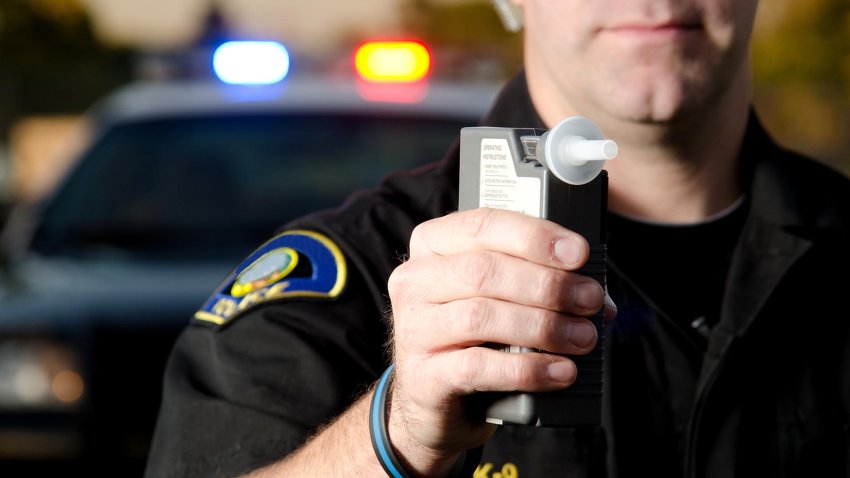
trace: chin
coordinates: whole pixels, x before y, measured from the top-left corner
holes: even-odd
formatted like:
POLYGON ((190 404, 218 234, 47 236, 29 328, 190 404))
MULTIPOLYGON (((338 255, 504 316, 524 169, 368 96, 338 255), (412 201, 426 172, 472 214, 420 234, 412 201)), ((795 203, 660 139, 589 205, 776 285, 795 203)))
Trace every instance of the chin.
POLYGON ((676 79, 665 81, 657 81, 645 84, 641 88, 638 82, 632 81, 631 84, 624 84, 610 87, 600 95, 603 108, 617 117, 633 122, 658 124, 672 122, 684 116, 698 104, 700 97, 701 85, 693 84, 676 79), (611 90, 617 94, 610 94, 611 90))
POLYGON ((614 116, 630 122, 656 124, 667 123, 673 121, 682 114, 685 109, 681 102, 669 101, 661 101, 657 98, 653 98, 652 101, 632 101, 618 102, 605 106, 605 109, 612 112, 614 116))

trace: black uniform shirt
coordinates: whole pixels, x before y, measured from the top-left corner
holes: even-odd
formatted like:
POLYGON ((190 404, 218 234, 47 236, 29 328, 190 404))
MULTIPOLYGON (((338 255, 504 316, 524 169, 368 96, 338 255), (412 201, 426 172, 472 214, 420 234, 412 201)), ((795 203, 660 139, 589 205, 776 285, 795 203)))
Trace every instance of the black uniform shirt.
MULTIPOLYGON (((728 229, 731 240, 718 255, 725 258, 711 273, 726 279, 716 324, 701 347, 655 303, 647 276, 628 272, 633 266, 625 256, 619 269, 616 244, 630 230, 613 228, 608 286, 619 313, 607 329, 603 426, 551 429, 504 425, 486 445, 476 477, 842 476, 850 471, 850 345, 847 307, 833 302, 849 282, 829 282, 822 272, 830 267, 842 274, 850 269, 847 249, 850 212, 850 185, 845 177, 777 148, 752 118, 741 154, 745 220, 728 229)), ((337 210, 324 211, 299 219, 245 261, 202 308, 178 340, 167 367, 163 400, 147 470, 148 477, 233 475, 275 461, 297 447, 356 399, 387 368, 387 277, 405 255, 411 230, 419 223, 457 209, 458 148, 455 143, 444 160, 423 169, 395 174, 375 189, 356 194, 337 210)), ((531 103, 521 74, 504 89, 484 125, 544 128, 531 103)), ((693 267, 700 250, 672 266, 693 267)), ((716 288, 692 297, 717 296, 716 288)), ((676 271, 660 269, 658 277, 676 271)))

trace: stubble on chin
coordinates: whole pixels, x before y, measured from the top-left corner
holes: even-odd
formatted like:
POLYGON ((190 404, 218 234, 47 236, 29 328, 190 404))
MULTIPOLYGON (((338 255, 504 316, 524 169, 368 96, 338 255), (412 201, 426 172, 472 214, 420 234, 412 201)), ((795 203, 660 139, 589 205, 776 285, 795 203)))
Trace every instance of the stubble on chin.
POLYGON ((660 48, 655 51, 643 51, 627 52, 609 60, 616 67, 608 69, 606 74, 598 80, 586 83, 591 89, 587 97, 596 99, 597 107, 620 119, 635 123, 658 124, 673 122, 697 108, 708 99, 713 66, 709 56, 692 56, 686 52, 660 48))

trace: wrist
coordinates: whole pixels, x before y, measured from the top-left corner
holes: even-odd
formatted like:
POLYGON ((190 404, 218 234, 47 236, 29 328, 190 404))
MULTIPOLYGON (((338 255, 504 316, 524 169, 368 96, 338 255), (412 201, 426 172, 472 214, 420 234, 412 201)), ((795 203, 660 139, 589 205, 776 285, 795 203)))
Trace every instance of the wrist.
POLYGON ((446 454, 422 445, 412 438, 399 413, 392 413, 390 404, 398 401, 392 399, 392 381, 394 365, 391 365, 382 376, 374 390, 370 408, 369 423, 370 435, 375 453, 388 476, 395 478, 410 478, 444 476, 452 478, 471 477, 479 461, 483 446, 468 451, 446 454))

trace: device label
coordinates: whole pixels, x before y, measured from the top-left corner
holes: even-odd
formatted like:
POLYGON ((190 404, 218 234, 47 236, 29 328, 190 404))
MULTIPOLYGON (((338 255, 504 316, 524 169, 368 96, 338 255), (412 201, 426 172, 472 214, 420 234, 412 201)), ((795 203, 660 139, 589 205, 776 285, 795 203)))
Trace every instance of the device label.
POLYGON ((533 177, 518 177, 507 139, 497 138, 485 138, 481 141, 479 207, 485 207, 512 210, 536 217, 541 217, 540 203, 541 191, 541 182, 539 178, 533 177))

